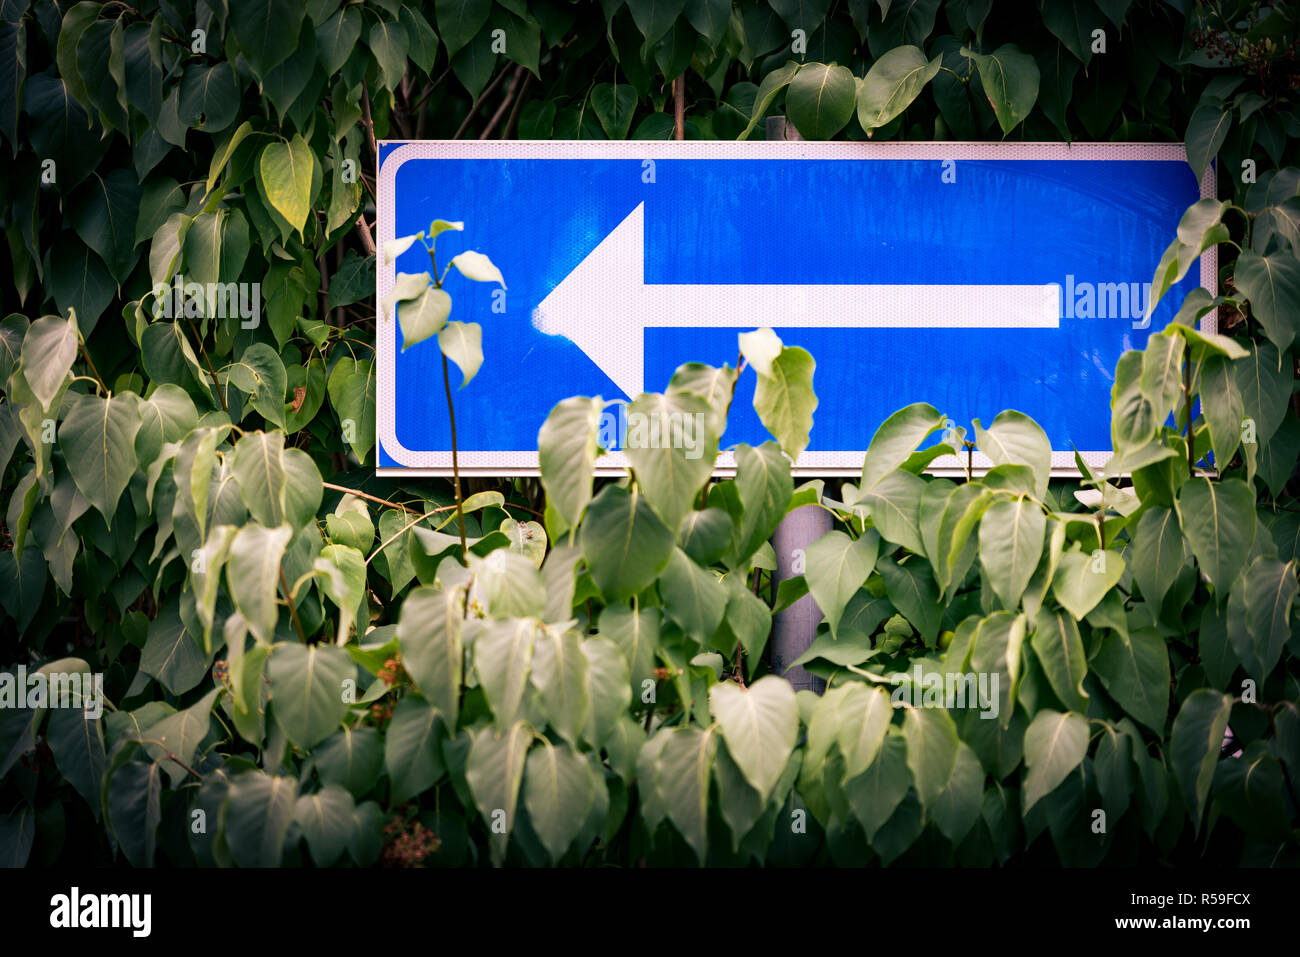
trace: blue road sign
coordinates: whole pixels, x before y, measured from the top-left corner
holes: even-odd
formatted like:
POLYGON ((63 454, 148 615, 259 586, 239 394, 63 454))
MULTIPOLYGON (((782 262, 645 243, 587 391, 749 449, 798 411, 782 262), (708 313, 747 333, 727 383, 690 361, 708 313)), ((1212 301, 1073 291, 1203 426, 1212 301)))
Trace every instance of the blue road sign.
MULTIPOLYGON (((809 448, 796 464, 803 473, 854 474, 878 425, 902 404, 927 401, 961 427, 1012 407, 1037 419, 1052 440, 1054 469, 1070 473, 1076 448, 1092 466, 1110 457, 1109 399, 1117 357, 1169 322, 1184 294, 1200 284, 1217 293, 1212 252, 1144 319, 1154 270, 1187 207, 1213 190, 1209 174, 1198 184, 1180 144, 1074 144, 603 142, 425 142, 382 142, 378 183, 378 243, 429 229, 432 219, 464 220, 465 232, 444 232, 437 242, 440 264, 465 248, 485 253, 502 270, 507 290, 449 275, 453 319, 481 323, 485 360, 477 379, 454 395, 461 466, 466 473, 505 474, 537 470, 537 431, 554 404, 571 395, 601 395, 616 418, 620 401, 664 388, 676 367, 688 361, 736 365, 738 333, 766 326, 813 354, 818 398, 809 448)), ((399 325, 381 312, 377 321, 377 464, 381 472, 450 473, 450 439, 438 347, 432 338, 401 353, 399 325)), ((738 388, 723 448, 768 437, 752 408, 752 375, 738 388)), ((427 272, 428 256, 418 244, 391 264, 379 261, 378 299, 382 304, 397 272, 427 272)), ((626 463, 616 448, 599 464, 617 469, 626 463)), ((964 465, 949 455, 934 462, 937 470, 964 465)))

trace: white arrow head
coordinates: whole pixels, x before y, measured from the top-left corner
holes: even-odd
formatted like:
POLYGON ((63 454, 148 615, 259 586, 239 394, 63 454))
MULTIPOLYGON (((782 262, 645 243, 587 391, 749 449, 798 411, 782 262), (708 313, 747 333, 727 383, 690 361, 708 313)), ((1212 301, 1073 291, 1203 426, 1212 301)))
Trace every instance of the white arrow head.
POLYGON ((643 203, 638 206, 605 238, 581 262, 532 312, 533 327, 546 334, 565 336, 575 344, 630 398, 636 398, 643 390, 644 325, 641 313, 644 273, 643 238, 643 203))

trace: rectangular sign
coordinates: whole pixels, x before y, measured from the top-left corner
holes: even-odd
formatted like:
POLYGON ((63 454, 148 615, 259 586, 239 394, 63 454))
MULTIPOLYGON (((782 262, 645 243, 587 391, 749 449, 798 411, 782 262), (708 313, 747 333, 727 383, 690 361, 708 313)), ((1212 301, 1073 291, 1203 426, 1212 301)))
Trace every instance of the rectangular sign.
MULTIPOLYGON (((454 394, 460 467, 465 474, 536 474, 538 429, 554 404, 571 395, 602 396, 608 403, 606 437, 619 435, 620 401, 665 388, 675 368, 690 361, 737 364, 737 333, 765 326, 814 355, 818 401, 809 447, 795 465, 801 474, 856 474, 875 428, 903 404, 928 402, 970 433, 972 418, 987 424, 1003 409, 1017 409, 1036 419, 1052 440, 1054 472, 1073 474, 1075 448, 1092 467, 1110 458, 1110 393, 1117 359, 1170 321, 1184 295, 1199 284, 1218 294, 1214 250, 1144 319, 1154 271, 1186 208, 1214 191, 1212 170, 1198 184, 1180 144, 436 141, 388 142, 379 144, 378 243, 428 230, 433 219, 464 221, 464 232, 443 232, 436 246, 440 271, 461 250, 486 254, 503 274, 507 289, 448 274, 453 319, 481 324, 485 361, 475 380, 454 394)), ((451 474, 451 444, 439 348, 432 338, 401 352, 400 329, 381 307, 377 320, 377 464, 380 474, 451 474)), ((754 376, 740 379, 722 448, 769 438, 752 407, 754 376)), ((429 272, 429 256, 418 243, 391 263, 378 262, 378 304, 391 293, 396 272, 429 272)), ((597 466, 614 472, 627 466, 615 439, 597 466)), ((958 470, 965 460, 943 455, 930 471, 958 470)), ((718 470, 735 467, 724 451, 718 470)))

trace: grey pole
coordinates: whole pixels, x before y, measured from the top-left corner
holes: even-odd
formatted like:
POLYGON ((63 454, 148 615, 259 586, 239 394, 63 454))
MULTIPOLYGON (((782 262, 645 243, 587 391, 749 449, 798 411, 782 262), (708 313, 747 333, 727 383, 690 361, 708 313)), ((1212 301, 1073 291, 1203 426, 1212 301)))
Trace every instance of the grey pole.
MULTIPOLYGON (((805 689, 820 693, 825 689, 825 682, 798 665, 787 673, 786 668, 801 656, 813 642, 822 613, 811 595, 806 595, 774 617, 771 645, 771 661, 774 672, 787 678, 796 691, 805 689)), ((778 524, 771 542, 776 554, 777 565, 776 576, 778 581, 791 578, 803 570, 804 558, 808 546, 832 528, 832 514, 818 505, 808 504, 791 511, 778 524)))
MULTIPOLYGON (((811 595, 807 595, 774 617, 771 645, 771 662, 775 673, 786 677, 796 690, 811 690, 821 694, 826 683, 799 666, 786 672, 787 667, 801 656, 813 642, 818 624, 823 616, 811 595)), ((776 578, 778 582, 803 573, 804 556, 809 545, 832 528, 832 515, 818 505, 804 505, 782 518, 772 538, 777 564, 776 578)), ((798 130, 781 115, 766 119, 766 140, 801 140, 798 130)))

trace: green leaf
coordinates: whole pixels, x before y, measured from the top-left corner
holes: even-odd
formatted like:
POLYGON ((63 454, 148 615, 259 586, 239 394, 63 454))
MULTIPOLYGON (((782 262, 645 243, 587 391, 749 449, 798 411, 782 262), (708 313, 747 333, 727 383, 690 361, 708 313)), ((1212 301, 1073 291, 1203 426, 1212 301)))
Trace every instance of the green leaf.
POLYGON ((450 58, 473 38, 478 35, 486 23, 493 7, 492 0, 435 0, 437 28, 450 58))
POLYGON ((292 140, 285 142, 273 141, 262 150, 257 167, 257 181, 262 197, 301 236, 311 209, 312 180, 319 177, 318 163, 309 146, 300 134, 295 134, 292 140))
POLYGON ((998 726, 1005 729, 1011 726, 1022 673, 1022 653, 1026 629, 1025 615, 1014 615, 1005 611, 996 611, 980 622, 971 644, 969 670, 976 675, 986 674, 998 676, 996 714, 998 726))
POLYGON ((737 446, 735 452, 737 471, 734 488, 738 491, 742 510, 736 529, 731 553, 725 557, 729 567, 736 569, 743 565, 771 536, 787 510, 793 491, 790 463, 775 443, 767 442, 756 448, 743 444, 737 446))
POLYGON ((406 69, 408 46, 408 40, 405 28, 399 23, 377 17, 369 30, 368 41, 371 52, 381 69, 384 88, 392 92, 401 81, 406 69))
POLYGON ((1194 690, 1185 699, 1174 722, 1168 748, 1169 762, 1193 821, 1194 827, 1198 830, 1220 755, 1220 751, 1233 703, 1233 697, 1205 688, 1194 690))
POLYGON ((786 98, 786 114, 805 140, 829 140, 846 125, 853 114, 855 90, 854 76, 847 67, 818 63, 805 63, 790 82, 786 98))
POLYGON ((1300 262, 1291 254, 1277 252, 1264 256, 1248 251, 1239 256, 1233 278, 1238 288, 1250 302, 1252 314, 1258 319, 1270 341, 1281 351, 1286 351, 1295 340, 1300 321, 1296 319, 1300 311, 1300 262))
POLYGON ((660 634, 660 613, 655 609, 644 608, 637 611, 622 605, 609 605, 601 611, 598 623, 600 635, 610 639, 619 647, 627 663, 632 691, 639 701, 643 681, 652 680, 660 634))
POLYGON ((811 593, 829 625, 832 636, 837 636, 840 620, 849 601, 863 585, 874 568, 879 547, 879 536, 869 532, 854 540, 841 531, 831 531, 816 540, 806 550, 806 579, 811 593))
POLYGON ((542 712, 552 726, 563 738, 576 746, 582 734, 591 704, 587 689, 587 659, 583 652, 581 636, 575 631, 561 626, 544 626, 534 644, 530 680, 538 692, 542 712))
POLYGON ((907 747, 907 765, 912 775, 922 807, 926 813, 932 813, 944 792, 948 789, 957 766, 960 743, 952 717, 945 710, 926 708, 907 708, 904 719, 903 734, 907 747))
POLYGON ((1022 495, 1013 500, 999 500, 985 511, 980 521, 979 534, 979 550, 980 560, 992 589, 1007 610, 1016 608, 1042 556, 1046 529, 1046 519, 1040 506, 1022 495))
POLYGON ((1215 482, 1203 477, 1192 477, 1180 488, 1176 502, 1184 533, 1201 570, 1221 595, 1226 592, 1246 562, 1255 536, 1254 492, 1240 479, 1227 479, 1215 482))
POLYGON ((684 9, 685 0, 629 0, 628 6, 637 27, 645 38, 647 46, 652 45, 667 33, 684 9))
POLYGON ((376 377, 373 359, 357 360, 348 355, 338 360, 329 376, 327 388, 331 403, 344 430, 344 436, 359 461, 364 462, 375 442, 375 399, 376 377))
POLYGON ((928 646, 933 647, 938 634, 943 610, 939 600, 938 587, 927 565, 915 557, 904 564, 900 564, 887 557, 881 557, 877 563, 877 568, 884 581, 886 592, 890 601, 918 631, 928 646))
POLYGON ((1082 684, 1087 670, 1086 655, 1078 627, 1073 617, 1058 610, 1050 610, 1043 608, 1035 618, 1031 646, 1057 697, 1073 711, 1087 713, 1089 696, 1082 684))
POLYGON ((499 863, 504 859, 506 846, 513 826, 521 782, 524 775, 526 755, 535 733, 525 722, 519 720, 501 733, 488 726, 471 733, 473 739, 466 767, 465 776, 475 802, 490 831, 490 845, 493 862, 499 863))
POLYGON ((1161 602, 1183 567, 1187 552, 1177 514, 1172 509, 1153 506, 1144 511, 1132 535, 1133 549, 1133 575, 1145 600, 1155 606, 1161 602))
POLYGON ((346 640, 351 626, 356 623, 360 633, 365 622, 355 623, 354 619, 364 607, 366 587, 366 567, 363 555, 355 549, 344 545, 326 545, 312 565, 322 591, 339 609, 337 644, 342 645, 346 640))
POLYGON ((286 486, 285 456, 283 447, 284 433, 277 432, 254 432, 244 435, 235 445, 232 465, 234 476, 244 503, 255 520, 268 527, 275 527, 285 522, 286 486))
POLYGON ((1213 783, 1216 804, 1241 828, 1249 834, 1262 836, 1278 842, 1289 840, 1292 828, 1285 797, 1287 787, 1282 766, 1262 741, 1254 741, 1236 759, 1219 762, 1216 768, 1213 783))
POLYGON ((1217 155, 1227 136, 1231 123, 1231 112, 1220 102, 1203 102, 1192 112, 1184 139, 1188 162, 1198 180, 1217 155))
POLYGON ((778 357, 783 347, 783 343, 770 328, 764 327, 751 332, 738 334, 740 353, 760 377, 769 377, 773 375, 772 364, 778 357))
POLYGON ((801 68, 801 64, 791 61, 783 66, 773 70, 764 77, 754 98, 753 110, 747 125, 737 139, 742 140, 748 139, 751 132, 764 117, 778 94, 787 87, 801 68))
POLYGON ((900 469, 886 475, 860 497, 859 502, 869 506, 872 519, 881 536, 887 541, 899 545, 915 553, 924 553, 925 548, 919 523, 921 501, 927 485, 923 479, 900 469))
POLYGON ((986 431, 977 418, 973 423, 978 447, 997 465, 1010 464, 1028 465, 1033 471, 1036 482, 1036 495, 1040 500, 1046 496, 1051 466, 1051 444, 1042 428, 1030 417, 1011 409, 998 414, 986 431))
POLYGON ((718 722, 729 752, 749 783, 766 800, 784 770, 796 743, 799 721, 794 692, 788 681, 775 675, 767 675, 746 688, 730 682, 720 682, 709 689, 710 711, 718 722))
POLYGON ((345 726, 318 746, 312 753, 312 759, 323 784, 343 786, 358 800, 370 791, 383 769, 385 743, 377 729, 368 727, 349 727, 345 726))
POLYGON ((583 732, 583 739, 598 749, 615 729, 621 716, 626 715, 631 699, 628 667, 620 647, 611 639, 597 635, 585 638, 581 641, 581 650, 587 660, 586 675, 586 694, 590 704, 583 732))
POLYGON ((555 508, 570 528, 577 527, 592 496, 592 476, 598 447, 602 402, 600 398, 573 397, 562 401, 553 408, 539 431, 538 443, 541 478, 550 505, 555 508))
POLYGON ((678 537, 682 550, 700 565, 706 567, 719 561, 728 550, 734 531, 732 519, 726 511, 718 508, 707 508, 688 512, 678 529, 678 537))
POLYGON ((1032 56, 1024 53, 1014 44, 1004 44, 991 54, 981 54, 963 50, 961 54, 971 56, 975 61, 986 96, 995 113, 1003 133, 1007 134, 1029 115, 1038 97, 1040 74, 1032 56))
POLYGON ((460 587, 440 588, 421 586, 411 591, 403 602, 396 634, 401 651, 403 664, 422 696, 443 714, 449 727, 456 728, 464 651, 463 630, 465 592, 460 587))
POLYGON ((1184 350, 1184 339, 1172 330, 1151 335, 1143 354, 1139 388, 1154 409, 1157 421, 1161 421, 1172 411, 1177 409, 1183 394, 1182 381, 1184 350))
POLYGON ((1240 446, 1246 415, 1244 397, 1239 388, 1236 367, 1240 360, 1231 360, 1221 355, 1209 355, 1201 366, 1199 378, 1199 390, 1210 441, 1217 462, 1224 466, 1231 462, 1240 446))
POLYGON ((91 704, 91 699, 73 702, 74 707, 58 707, 51 710, 45 737, 60 773, 85 799, 98 819, 101 807, 101 790, 106 761, 101 719, 89 715, 85 707, 91 704))
POLYGON ((857 91, 857 110, 859 121, 865 131, 885 126, 908 107, 938 72, 942 62, 942 55, 928 61, 922 50, 914 46, 901 46, 890 50, 874 62, 863 80, 859 81, 857 91))
POLYGON ((1023 790, 1023 805, 1026 812, 1055 789, 1083 762, 1088 748, 1089 730, 1088 720, 1082 715, 1072 712, 1063 713, 1045 708, 1037 713, 1026 731, 1024 741, 1026 772, 1023 790))
POLYGON ((355 48, 361 33, 362 19, 359 8, 353 6, 348 6, 334 13, 327 21, 316 28, 315 36, 316 48, 322 68, 327 75, 335 74, 344 64, 355 48))
POLYGON ((763 424, 793 461, 806 449, 818 401, 813 390, 814 360, 807 351, 799 347, 785 347, 772 365, 772 376, 758 376, 753 405, 763 424))
POLYGON ((107 800, 107 817, 118 845, 134 867, 151 867, 154 863, 157 830, 161 819, 161 800, 162 780, 159 763, 129 760, 112 771, 106 782, 107 800))
POLYGON ((70 208, 72 226, 84 242, 100 256, 117 282, 124 283, 136 259, 134 230, 142 192, 134 175, 127 170, 117 169, 104 176, 95 173, 74 192, 70 208))
POLYGON ((251 770, 237 776, 231 783, 222 820, 225 840, 236 862, 242 867, 279 867, 286 838, 295 816, 298 782, 296 778, 270 775, 260 770, 251 770))
POLYGON ((710 407, 704 399, 689 392, 670 392, 665 394, 644 393, 630 403, 627 409, 628 425, 625 450, 647 502, 668 528, 677 529, 692 508, 700 489, 712 473, 716 459, 718 437, 710 427, 710 407))
POLYGON ((1069 0, 1069 2, 1045 3, 1042 7, 1043 24, 1051 31, 1074 56, 1087 66, 1092 56, 1093 32, 1101 24, 1101 13, 1090 0, 1069 0))
MULTIPOLYGON (((704 862, 707 850, 707 829, 710 776, 717 748, 717 739, 711 729, 705 731, 692 727, 681 727, 660 732, 642 749, 642 756, 653 760, 655 787, 663 806, 663 812, 694 851, 699 861, 704 862)), ((638 761, 638 778, 642 777, 638 761)), ((724 687, 716 684, 713 689, 724 687)))
POLYGON ((8 868, 22 868, 27 864, 34 841, 36 828, 36 818, 31 806, 24 802, 19 807, 0 818, 0 866, 8 868))
POLYGON ((210 692, 186 709, 168 715, 146 729, 141 735, 145 749, 153 760, 158 761, 169 777, 174 787, 189 776, 189 772, 176 761, 170 759, 170 755, 174 755, 186 764, 192 765, 196 751, 209 732, 211 711, 222 688, 213 688, 210 692))
POLYGON ((625 140, 637 105, 637 91, 626 83, 616 85, 609 83, 600 83, 593 87, 590 94, 590 103, 601 125, 610 140, 625 140))
POLYGON ((272 707, 276 722, 291 742, 300 747, 311 748, 334 732, 348 711, 344 682, 355 677, 355 665, 343 649, 326 645, 281 644, 274 647, 267 665, 267 675, 271 685, 272 707))
POLYGON ((1051 586, 1052 594, 1069 613, 1081 621, 1119 581, 1125 568, 1125 563, 1118 553, 1110 550, 1098 550, 1091 555, 1075 549, 1061 556, 1051 586))
POLYGON ((483 361, 483 355, 481 343, 481 327, 477 323, 451 321, 438 334, 439 344, 446 356, 453 361, 460 370, 463 377, 460 388, 465 387, 476 375, 483 361))
POLYGON ((1265 554, 1256 557, 1233 585, 1234 596, 1240 590, 1241 596, 1236 609, 1230 603, 1228 634, 1247 673, 1261 685, 1278 664, 1284 646, 1293 634, 1290 622, 1292 607, 1300 587, 1297 581, 1296 560, 1284 562, 1265 554), (1242 606, 1245 611, 1244 620, 1233 611, 1239 611, 1242 606))
POLYGON ((468 279, 478 282, 497 282, 504 290, 507 286, 499 270, 486 255, 475 251, 464 251, 453 258, 451 264, 468 279))
POLYGON ((1159 734, 1163 734, 1167 715, 1170 690, 1170 668, 1168 651, 1162 638, 1154 631, 1143 629, 1126 634, 1121 631, 1107 631, 1091 664, 1109 694, 1133 717, 1159 734))
POLYGON ((642 591, 663 572, 672 556, 674 548, 674 535, 655 515, 639 490, 628 491, 610 484, 590 503, 580 536, 580 544, 592 577, 607 602, 620 602, 642 591))
POLYGON ((926 437, 945 426, 947 419, 929 404, 915 403, 899 410, 887 418, 876 431, 868 447, 863 466, 861 487, 864 492, 871 490, 885 477, 901 467, 926 437))
MULTIPOLYGON (((909 768, 909 745, 902 733, 886 734, 876 758, 863 774, 845 781, 843 786, 845 795, 868 840, 873 841, 878 831, 887 823, 914 783, 909 768)), ((935 737, 942 739, 942 732, 935 737)))
POLYGON ((355 828, 355 807, 353 796, 342 787, 327 784, 320 791, 299 797, 296 802, 294 818, 300 828, 309 848, 313 862, 319 867, 328 867, 334 864, 347 848, 355 828))
POLYGON ((475 601, 491 616, 499 618, 510 617, 530 617, 539 618, 545 613, 546 595, 542 577, 530 559, 506 549, 497 549, 483 558, 471 554, 470 570, 474 580, 470 595, 471 601, 475 601))
POLYGON ((266 3, 255 0, 231 0, 229 7, 229 24, 241 51, 259 79, 265 78, 275 66, 293 53, 295 45, 285 42, 285 37, 296 37, 305 13, 305 6, 292 0, 270 0, 266 3))
POLYGON ((523 714, 524 695, 527 688, 538 631, 538 623, 531 619, 508 619, 489 623, 479 633, 474 643, 474 658, 475 670, 499 729, 506 730, 523 714))
POLYGON ((384 745, 384 763, 391 785, 391 801, 399 803, 418 796, 436 783, 444 771, 437 727, 441 715, 436 707, 418 697, 407 695, 398 702, 385 734, 384 745))
POLYGON ((530 823, 546 850, 553 864, 558 863, 581 830, 594 798, 594 781, 588 763, 581 755, 565 744, 554 745, 544 738, 540 746, 531 750, 526 759, 524 775, 524 801, 530 823))
POLYGON ((836 742, 844 761, 846 781, 854 778, 868 769, 878 757, 891 723, 893 707, 888 694, 883 688, 856 683, 847 686, 836 710, 836 742))
POLYGON ((293 530, 287 523, 270 529, 253 521, 239 528, 232 541, 225 569, 226 579, 231 599, 258 641, 269 645, 273 640, 279 611, 276 599, 282 561, 286 547, 293 536, 293 530))
POLYGON ((191 634, 180 614, 177 602, 173 600, 164 603, 156 618, 149 624, 146 642, 140 656, 140 671, 154 677, 173 695, 181 695, 195 687, 203 678, 210 663, 203 653, 200 637, 191 634))
POLYGON ((952 774, 947 785, 927 813, 938 829, 956 846, 965 838, 980 816, 984 795, 985 774, 975 751, 964 742, 959 741, 952 774))
POLYGON ((1255 423, 1255 440, 1262 445, 1269 444, 1285 417, 1291 390, 1291 377, 1284 363, 1280 361, 1277 349, 1270 343, 1255 344, 1251 343, 1248 355, 1231 366, 1237 390, 1242 397, 1245 418, 1255 423))
POLYGON ((717 631, 727 604, 727 594, 714 573, 698 565, 679 548, 674 548, 660 580, 660 591, 664 601, 664 612, 686 632, 702 642, 706 642, 717 631))
MULTIPOLYGON (((440 335, 446 326, 452 307, 451 296, 443 290, 433 287, 425 281, 415 284, 423 288, 416 297, 404 300, 396 313, 403 336, 401 352, 435 335, 440 335)), ((428 274, 419 274, 418 278, 422 279, 428 274)))
POLYGON ((49 411, 51 403, 61 390, 76 358, 78 338, 75 318, 66 320, 58 316, 45 316, 31 323, 22 339, 21 354, 21 367, 24 379, 43 410, 49 411))
POLYGON ((90 503, 103 515, 106 526, 110 526, 123 492, 137 469, 134 441, 141 424, 139 406, 134 397, 116 396, 108 398, 86 395, 73 402, 58 432, 59 442, 77 487, 90 503))

